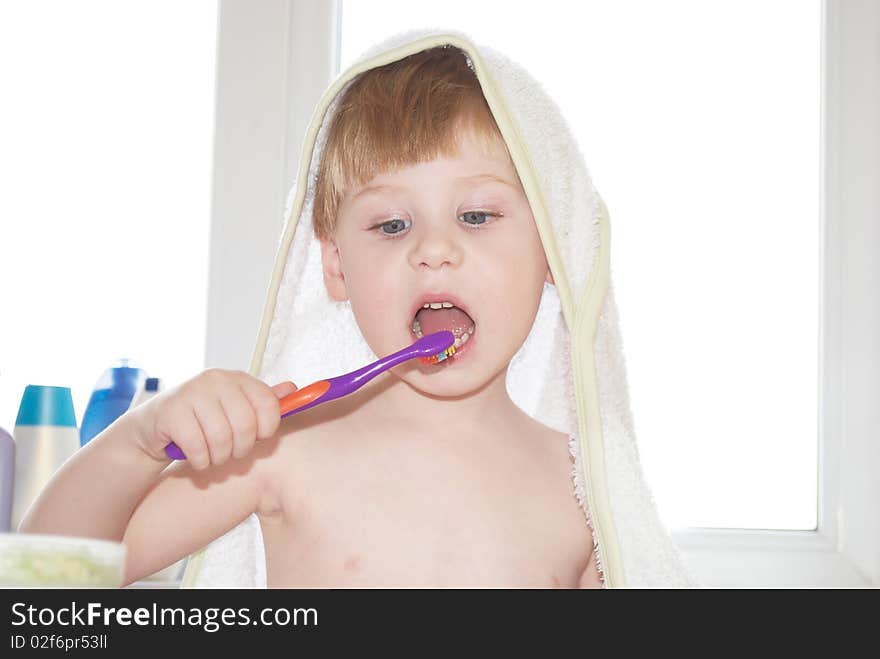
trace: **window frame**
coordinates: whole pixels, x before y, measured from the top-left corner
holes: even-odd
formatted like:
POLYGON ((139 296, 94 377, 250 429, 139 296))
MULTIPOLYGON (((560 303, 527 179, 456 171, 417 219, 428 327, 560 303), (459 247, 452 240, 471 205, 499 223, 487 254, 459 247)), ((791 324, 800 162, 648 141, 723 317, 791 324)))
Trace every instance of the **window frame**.
POLYGON ((871 283, 880 281, 880 222, 880 198, 875 191, 880 172, 880 60, 875 57, 880 31, 880 7, 870 0, 822 0, 821 86, 820 261, 818 527, 812 531, 709 529, 690 528, 672 532, 688 563, 705 585, 776 587, 809 586, 876 587, 880 582, 880 456, 875 443, 880 433, 880 415, 876 414, 880 379, 880 299, 871 283))
MULTIPOLYGON (((753 530, 691 528, 671 531, 684 556, 702 585, 735 587, 820 586, 864 587, 880 585, 880 454, 873 444, 880 433, 876 402, 880 396, 880 302, 870 282, 880 282, 880 197, 874 191, 880 176, 880 63, 874 55, 880 30, 880 8, 871 0, 822 0, 821 70, 820 281, 818 429, 819 435, 818 528, 813 531, 753 530)), ((239 0, 219 0, 216 110, 206 365, 246 370, 250 361, 281 230, 286 195, 295 178, 301 144, 314 106, 339 69, 341 0, 268 0, 257 5, 239 0)))
POLYGON ((211 225, 205 366, 247 371, 255 347, 267 291, 282 230, 287 193, 295 181, 301 145, 311 113, 338 68, 338 0, 267 0, 257 3, 240 0, 218 0, 214 143, 211 200, 211 225))

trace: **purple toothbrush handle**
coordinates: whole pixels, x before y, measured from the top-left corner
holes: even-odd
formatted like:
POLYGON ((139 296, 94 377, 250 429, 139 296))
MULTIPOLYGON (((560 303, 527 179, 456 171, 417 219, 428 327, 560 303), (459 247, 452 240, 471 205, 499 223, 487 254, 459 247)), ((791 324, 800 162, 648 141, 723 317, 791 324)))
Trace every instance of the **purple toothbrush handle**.
MULTIPOLYGON (((418 357, 429 357, 441 353, 453 344, 455 337, 452 332, 445 330, 426 335, 409 346, 355 371, 343 375, 328 379, 330 385, 326 392, 311 402, 282 415, 283 418, 314 406, 346 395, 351 393, 376 376, 402 362, 418 357)), ((178 446, 172 442, 165 447, 165 452, 168 457, 174 460, 182 460, 187 458, 178 446)))
POLYGON ((165 447, 165 452, 167 456, 171 459, 176 460, 182 460, 187 459, 185 455, 182 451, 176 444, 172 442, 165 447))
POLYGON ((442 352, 454 344, 455 336, 451 331, 443 330, 425 336, 409 346, 376 361, 355 371, 326 380, 330 385, 326 392, 316 399, 283 415, 283 418, 325 402, 350 394, 381 373, 401 363, 417 357, 430 357, 442 352))

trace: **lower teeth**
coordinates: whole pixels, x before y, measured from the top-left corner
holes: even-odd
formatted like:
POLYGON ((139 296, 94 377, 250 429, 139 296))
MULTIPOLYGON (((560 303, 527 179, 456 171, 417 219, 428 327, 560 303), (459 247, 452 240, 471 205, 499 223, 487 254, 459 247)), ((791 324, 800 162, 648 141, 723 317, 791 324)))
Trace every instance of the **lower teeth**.
MULTIPOLYGON (((470 336, 474 333, 475 329, 475 325, 474 325, 463 333, 460 337, 456 337, 453 345, 456 349, 460 347, 469 340, 470 336)), ((413 331, 419 339, 423 338, 424 336, 419 323, 415 321, 412 326, 413 331)))

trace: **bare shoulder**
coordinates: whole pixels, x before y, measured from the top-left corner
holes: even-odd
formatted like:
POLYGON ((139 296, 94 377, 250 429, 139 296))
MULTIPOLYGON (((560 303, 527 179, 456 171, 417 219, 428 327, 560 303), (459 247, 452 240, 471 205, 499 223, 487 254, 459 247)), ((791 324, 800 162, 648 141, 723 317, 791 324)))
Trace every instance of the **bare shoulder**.
POLYGON ((288 420, 283 420, 277 432, 272 437, 259 441, 254 450, 254 464, 258 479, 261 485, 261 498, 256 512, 261 517, 274 517, 282 512, 282 492, 284 481, 284 475, 288 473, 294 460, 291 444, 297 439, 302 438, 307 431, 300 428, 298 424, 289 422, 294 417, 289 417, 288 420))
POLYGON ((531 439, 538 440, 537 444, 548 450, 551 454, 557 457, 561 455, 569 456, 569 435, 553 428, 535 419, 528 417, 528 423, 523 427, 526 427, 531 439))
POLYGON ((299 496, 297 485, 303 482, 303 470, 308 468, 308 458, 316 450, 326 443, 326 438, 334 432, 333 428, 332 417, 321 413, 321 405, 307 412, 291 416, 284 419, 275 435, 258 443, 255 449, 257 466, 260 481, 263 485, 261 501, 257 512, 262 519, 278 518, 289 512, 291 499, 299 496))
POLYGON ((573 461, 569 444, 569 435, 553 428, 523 413, 522 418, 517 420, 515 433, 522 449, 525 454, 529 455, 535 467, 540 466, 548 476, 561 482, 567 483, 571 472, 573 461))

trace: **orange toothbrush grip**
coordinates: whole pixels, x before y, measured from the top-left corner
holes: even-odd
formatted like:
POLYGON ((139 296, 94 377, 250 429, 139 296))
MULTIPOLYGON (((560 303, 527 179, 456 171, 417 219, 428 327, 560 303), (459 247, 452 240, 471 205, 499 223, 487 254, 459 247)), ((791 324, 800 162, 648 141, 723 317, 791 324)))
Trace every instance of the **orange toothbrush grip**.
POLYGON ((281 414, 282 416, 303 406, 313 401, 321 396, 329 389, 330 385, 329 381, 323 380, 313 383, 303 388, 289 394, 280 399, 281 414))

